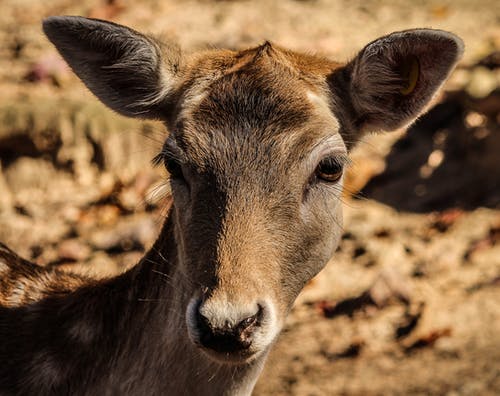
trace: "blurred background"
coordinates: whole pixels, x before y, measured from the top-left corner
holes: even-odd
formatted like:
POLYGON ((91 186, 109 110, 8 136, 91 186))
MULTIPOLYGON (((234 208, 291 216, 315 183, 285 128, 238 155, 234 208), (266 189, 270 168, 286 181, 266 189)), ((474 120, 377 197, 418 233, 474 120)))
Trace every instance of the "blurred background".
POLYGON ((323 272, 309 283, 298 300, 254 393, 258 395, 391 395, 395 394, 500 395, 500 2, 493 0, 419 0, 394 2, 382 0, 237 1, 129 0, 0 0, 0 240, 38 264, 103 276, 113 275, 135 264, 155 238, 168 206, 165 172, 150 167, 150 160, 160 149, 166 134, 161 124, 129 120, 113 114, 91 96, 58 56, 41 31, 41 19, 50 15, 72 14, 111 20, 179 43, 188 52, 213 46, 240 49, 268 39, 295 50, 320 53, 345 62, 372 39, 393 31, 417 27, 429 27, 450 30, 463 38, 467 48, 463 59, 429 112, 407 131, 368 136, 352 153, 353 165, 349 171, 345 196, 345 230, 339 250, 323 272))

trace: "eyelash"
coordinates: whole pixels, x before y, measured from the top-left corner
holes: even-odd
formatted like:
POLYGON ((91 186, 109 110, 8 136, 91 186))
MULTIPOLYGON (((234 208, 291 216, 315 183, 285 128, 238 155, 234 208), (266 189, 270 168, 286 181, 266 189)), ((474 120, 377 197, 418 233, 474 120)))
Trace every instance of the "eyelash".
POLYGON ((171 158, 165 157, 163 161, 166 169, 172 178, 179 179, 184 179, 184 177, 181 164, 176 160, 171 158))
POLYGON ((171 157, 166 151, 162 150, 159 154, 154 157, 152 161, 153 166, 158 166, 161 164, 163 164, 169 174, 170 174, 171 178, 180 179, 185 179, 182 171, 182 167, 179 161, 171 157))

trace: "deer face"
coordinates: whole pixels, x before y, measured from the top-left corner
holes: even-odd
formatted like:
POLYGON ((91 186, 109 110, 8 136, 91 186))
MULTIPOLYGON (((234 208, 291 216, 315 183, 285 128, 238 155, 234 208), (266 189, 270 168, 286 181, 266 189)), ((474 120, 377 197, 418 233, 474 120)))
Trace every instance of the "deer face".
POLYGON ((328 109, 328 98, 321 98, 320 88, 301 82, 298 73, 284 76, 275 51, 267 45, 249 53, 245 62, 212 81, 209 87, 185 93, 185 104, 181 104, 171 136, 166 141, 163 152, 163 159, 172 176, 171 181, 174 203, 173 211, 183 268, 200 288, 193 293, 187 312, 188 330, 193 341, 220 357, 251 356, 266 349, 278 333, 287 312, 303 285, 323 267, 336 248, 340 233, 342 176, 347 159, 347 151, 339 131, 339 123, 328 109))
POLYGON ((158 158, 169 170, 174 203, 172 210, 179 269, 192 280, 184 291, 186 323, 190 339, 213 359, 224 362, 246 362, 267 351, 280 330, 287 313, 304 284, 320 271, 336 249, 341 231, 341 196, 343 175, 348 161, 348 148, 366 131, 398 128, 410 122, 420 113, 447 76, 461 54, 462 44, 455 36, 441 31, 417 30, 392 34, 371 43, 351 62, 344 66, 319 58, 300 55, 267 44, 242 52, 212 51, 185 58, 173 47, 165 48, 151 39, 123 26, 77 17, 55 17, 44 21, 45 32, 78 75, 105 104, 124 115, 164 119, 171 131, 158 158))

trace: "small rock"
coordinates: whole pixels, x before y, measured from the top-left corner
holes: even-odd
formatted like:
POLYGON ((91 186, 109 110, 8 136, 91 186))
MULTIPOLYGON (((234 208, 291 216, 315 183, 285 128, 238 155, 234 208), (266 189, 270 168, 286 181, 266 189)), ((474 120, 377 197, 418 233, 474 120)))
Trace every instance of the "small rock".
POLYGON ((371 287, 367 290, 356 296, 333 302, 323 300, 316 303, 316 307, 320 310, 324 317, 331 318, 342 315, 353 317, 356 312, 361 311, 371 314, 378 309, 385 307, 392 301, 397 300, 409 305, 411 296, 411 288, 407 281, 398 272, 393 269, 384 269, 379 275, 371 287))
POLYGON ((1 162, 0 164, 0 213, 3 212, 11 211, 13 208, 14 204, 12 194, 3 175, 2 171, 1 162))
POLYGON ((63 81, 69 78, 69 69, 66 63, 62 59, 62 58, 54 54, 50 54, 41 58, 34 64, 30 68, 24 77, 26 81, 33 82, 41 82, 48 81, 58 86, 62 85, 63 81))
MULTIPOLYGON (((121 190, 118 196, 118 202, 126 211, 133 211, 144 210, 148 202, 149 204, 149 191, 154 184, 158 185, 157 179, 158 179, 157 175, 153 172, 149 171, 142 171, 137 174, 131 185, 121 190)), ((164 181, 161 185, 165 185, 164 181)))
POLYGON ((122 208, 129 212, 133 212, 138 211, 143 209, 145 201, 134 189, 130 188, 126 188, 121 191, 118 195, 118 202, 122 208))
POLYGON ((62 219, 63 217, 65 221, 69 223, 76 223, 79 219, 81 215, 81 210, 78 208, 72 205, 67 205, 62 208, 61 213, 62 219))
POLYGON ((81 261, 88 259, 91 253, 91 249, 86 245, 77 239, 70 239, 64 241, 59 245, 58 250, 58 255, 60 260, 81 261))
POLYGON ((482 59, 478 64, 492 70, 500 68, 500 51, 496 50, 491 53, 482 59))
POLYGON ((90 10, 89 15, 90 18, 94 18, 107 20, 111 20, 117 16, 124 11, 126 8, 122 0, 105 0, 104 4, 100 4, 95 6, 90 10))
POLYGON ((386 268, 381 272, 368 292, 373 302, 380 308, 386 306, 391 300, 395 299, 404 302, 405 304, 409 304, 411 297, 411 288, 408 282, 399 272, 392 268, 386 268))
POLYGON ((115 253, 133 250, 144 250, 145 247, 153 242, 157 234, 156 226, 153 220, 149 218, 133 218, 119 224, 111 229, 97 231, 92 234, 91 239, 92 245, 97 249, 115 253))
POLYGON ((496 89, 498 85, 498 79, 495 71, 490 70, 485 67, 481 66, 477 67, 472 71, 470 80, 466 88, 466 92, 470 95, 475 98, 484 98, 496 89))

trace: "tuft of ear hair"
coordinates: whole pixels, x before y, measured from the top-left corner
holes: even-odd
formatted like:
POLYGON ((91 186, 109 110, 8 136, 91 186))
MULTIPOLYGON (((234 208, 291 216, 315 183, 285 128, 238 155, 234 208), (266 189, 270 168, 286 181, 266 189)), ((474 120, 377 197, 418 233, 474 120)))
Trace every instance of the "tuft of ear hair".
POLYGON ((370 43, 344 68, 330 76, 332 86, 341 85, 341 93, 340 102, 347 100, 350 105, 347 110, 350 125, 361 133, 375 131, 394 130, 409 124, 422 112, 445 81, 462 55, 464 47, 462 40, 454 34, 440 30, 426 29, 415 29, 389 34, 370 43))
POLYGON ((73 70, 93 93, 105 104, 119 113, 131 117, 164 119, 175 78, 181 63, 180 50, 172 45, 166 52, 161 44, 151 38, 124 26, 105 21, 75 16, 56 16, 47 18, 43 22, 44 32, 73 70))

